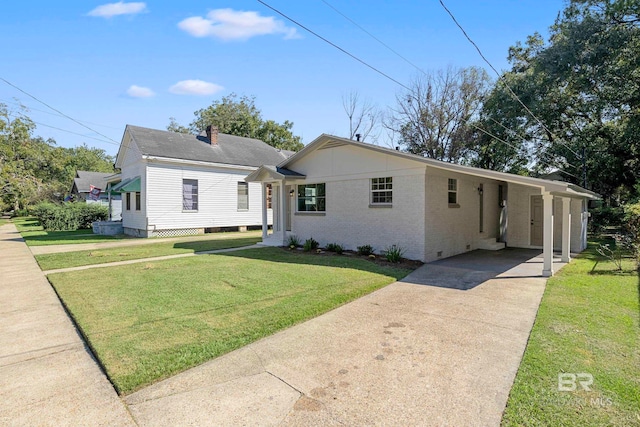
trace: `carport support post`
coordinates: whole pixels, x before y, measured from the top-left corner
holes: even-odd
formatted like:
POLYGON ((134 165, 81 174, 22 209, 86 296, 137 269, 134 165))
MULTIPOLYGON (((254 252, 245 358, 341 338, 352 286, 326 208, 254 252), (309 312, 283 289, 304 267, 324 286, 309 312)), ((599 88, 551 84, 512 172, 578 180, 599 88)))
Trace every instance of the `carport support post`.
POLYGON ((279 215, 279 222, 280 230, 282 234, 282 246, 286 245, 286 235, 285 214, 287 205, 285 205, 289 202, 289 198, 286 192, 286 188, 284 179, 280 183, 280 203, 278 215, 279 215))
POLYGON ((266 241, 267 237, 268 228, 267 211, 267 185, 265 182, 261 182, 262 200, 262 242, 266 241))
POLYGON ((561 261, 567 264, 570 260, 570 254, 571 232, 571 198, 563 198, 562 201, 562 252, 561 261))
POLYGON ((542 196, 543 200, 543 219, 544 223, 543 228, 543 276, 548 277, 552 276, 554 272, 553 271, 553 195, 545 191, 542 196))

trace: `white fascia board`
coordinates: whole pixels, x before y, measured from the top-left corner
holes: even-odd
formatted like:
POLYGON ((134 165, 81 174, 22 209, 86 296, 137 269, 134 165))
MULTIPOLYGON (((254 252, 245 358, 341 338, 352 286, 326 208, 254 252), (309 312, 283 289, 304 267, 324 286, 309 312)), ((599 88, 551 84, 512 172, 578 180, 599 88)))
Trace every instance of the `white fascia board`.
POLYGON ((230 169, 248 171, 254 171, 258 169, 257 167, 241 165, 236 165, 220 163, 200 161, 188 160, 172 158, 161 157, 155 156, 143 155, 142 158, 147 161, 150 162, 169 163, 174 164, 187 165, 200 166, 230 169))

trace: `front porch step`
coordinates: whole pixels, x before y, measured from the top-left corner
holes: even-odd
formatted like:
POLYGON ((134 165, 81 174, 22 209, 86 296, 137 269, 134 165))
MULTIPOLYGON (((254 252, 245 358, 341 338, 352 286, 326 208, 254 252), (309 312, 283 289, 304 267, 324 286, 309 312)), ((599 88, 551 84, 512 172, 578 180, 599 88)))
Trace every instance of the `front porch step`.
POLYGON ((500 250, 505 248, 506 244, 503 242, 499 242, 494 238, 487 238, 485 239, 481 239, 478 246, 479 249, 488 250, 500 250))

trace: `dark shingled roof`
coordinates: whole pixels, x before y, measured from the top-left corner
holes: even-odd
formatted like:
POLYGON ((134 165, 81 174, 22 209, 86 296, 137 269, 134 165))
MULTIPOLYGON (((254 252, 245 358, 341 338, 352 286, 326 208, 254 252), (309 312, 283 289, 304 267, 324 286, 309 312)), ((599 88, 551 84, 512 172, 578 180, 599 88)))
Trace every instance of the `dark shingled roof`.
POLYGON ((76 178, 74 178, 74 186, 78 193, 88 193, 90 190, 90 186, 92 185, 102 190, 106 189, 107 184, 106 179, 114 174, 112 173, 107 173, 87 171, 76 171, 76 178))
POLYGON ((127 125, 127 130, 143 155, 198 161, 258 167, 265 164, 277 165, 287 158, 291 154, 280 151, 257 139, 241 137, 220 133, 218 135, 217 144, 211 145, 209 139, 203 134, 198 136, 167 131, 157 130, 135 126, 127 125))

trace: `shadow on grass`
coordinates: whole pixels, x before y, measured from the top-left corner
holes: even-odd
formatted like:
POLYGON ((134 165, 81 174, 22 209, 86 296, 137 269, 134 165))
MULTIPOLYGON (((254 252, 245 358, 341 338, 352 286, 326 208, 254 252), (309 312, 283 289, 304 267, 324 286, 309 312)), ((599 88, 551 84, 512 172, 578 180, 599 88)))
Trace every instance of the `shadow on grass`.
POLYGON ((261 241, 261 237, 249 236, 245 237, 238 237, 222 238, 204 240, 200 240, 184 242, 178 242, 173 245, 174 248, 179 249, 185 249, 194 252, 199 252, 230 248, 234 248, 253 245, 261 241))
POLYGON ((39 232, 44 234, 29 235, 27 231, 23 237, 27 243, 32 242, 58 242, 59 244, 70 243, 81 243, 88 240, 94 241, 99 240, 110 241, 118 239, 123 239, 126 237, 122 235, 113 236, 97 235, 92 233, 89 229, 70 231, 51 231, 47 232, 43 231, 39 232))
POLYGON ((418 265, 409 266, 405 263, 395 264, 373 261, 363 256, 353 255, 340 255, 329 253, 317 254, 272 247, 273 248, 259 248, 216 254, 216 256, 225 256, 290 264, 300 264, 354 269, 386 275, 399 280, 407 275, 411 270, 416 269, 418 265))

